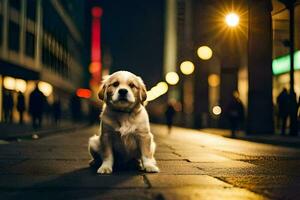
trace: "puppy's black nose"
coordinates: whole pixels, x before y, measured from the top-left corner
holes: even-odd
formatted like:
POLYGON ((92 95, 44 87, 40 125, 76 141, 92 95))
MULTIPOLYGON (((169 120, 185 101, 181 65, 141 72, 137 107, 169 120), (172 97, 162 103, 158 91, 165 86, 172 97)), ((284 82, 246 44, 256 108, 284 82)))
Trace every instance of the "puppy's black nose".
POLYGON ((126 89, 119 89, 119 92, 118 90, 119 95, 124 96, 128 93, 128 90, 126 89))

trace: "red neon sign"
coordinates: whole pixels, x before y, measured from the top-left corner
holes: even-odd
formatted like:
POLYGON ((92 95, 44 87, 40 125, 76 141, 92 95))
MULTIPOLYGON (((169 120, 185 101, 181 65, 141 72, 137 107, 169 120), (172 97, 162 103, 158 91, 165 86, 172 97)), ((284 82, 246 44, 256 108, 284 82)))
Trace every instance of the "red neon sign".
POLYGON ((102 8, 98 7, 93 7, 91 11, 92 17, 92 21, 91 40, 91 63, 89 67, 89 70, 92 75, 93 82, 98 83, 100 83, 101 79, 102 57, 101 59, 101 25, 100 21, 103 14, 103 12, 102 8))

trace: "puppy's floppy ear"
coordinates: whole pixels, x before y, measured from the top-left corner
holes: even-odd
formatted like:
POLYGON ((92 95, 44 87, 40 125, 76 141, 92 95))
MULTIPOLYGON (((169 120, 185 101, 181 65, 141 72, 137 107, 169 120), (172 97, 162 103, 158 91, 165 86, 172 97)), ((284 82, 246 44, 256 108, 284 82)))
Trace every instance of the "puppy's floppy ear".
POLYGON ((147 90, 145 85, 143 81, 140 77, 138 77, 139 89, 139 97, 141 102, 144 103, 142 102, 146 101, 147 97, 147 90))
POLYGON ((106 84, 104 83, 102 83, 99 89, 98 96, 99 99, 103 101, 105 97, 106 84))
POLYGON ((98 94, 98 98, 103 101, 105 100, 106 96, 106 90, 107 84, 109 77, 103 80, 102 81, 101 85, 100 86, 98 94))

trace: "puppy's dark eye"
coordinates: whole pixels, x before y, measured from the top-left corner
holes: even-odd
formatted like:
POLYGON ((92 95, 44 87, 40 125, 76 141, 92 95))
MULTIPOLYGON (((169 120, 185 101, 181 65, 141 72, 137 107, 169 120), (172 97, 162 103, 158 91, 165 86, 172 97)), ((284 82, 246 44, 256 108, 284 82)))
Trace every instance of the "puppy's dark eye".
POLYGON ((129 87, 132 88, 136 87, 134 83, 131 83, 130 82, 129 87))
POLYGON ((119 82, 117 81, 113 83, 114 88, 115 87, 119 86, 119 82))

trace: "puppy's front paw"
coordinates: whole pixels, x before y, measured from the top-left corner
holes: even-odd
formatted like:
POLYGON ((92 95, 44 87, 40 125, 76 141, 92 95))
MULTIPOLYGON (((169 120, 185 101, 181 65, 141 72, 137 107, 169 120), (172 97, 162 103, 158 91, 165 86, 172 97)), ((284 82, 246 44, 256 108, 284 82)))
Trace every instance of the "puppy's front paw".
POLYGON ((144 170, 147 172, 152 173, 158 173, 160 171, 159 168, 155 165, 146 165, 148 166, 144 166, 144 170))
POLYGON ((102 174, 111 174, 112 172, 112 167, 111 166, 103 165, 97 170, 97 173, 102 174))

